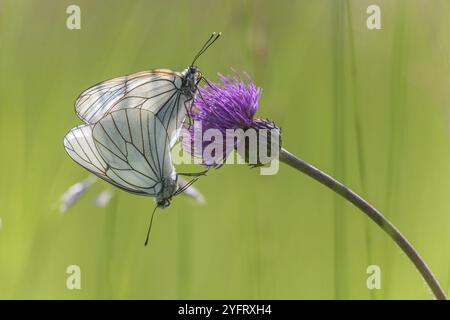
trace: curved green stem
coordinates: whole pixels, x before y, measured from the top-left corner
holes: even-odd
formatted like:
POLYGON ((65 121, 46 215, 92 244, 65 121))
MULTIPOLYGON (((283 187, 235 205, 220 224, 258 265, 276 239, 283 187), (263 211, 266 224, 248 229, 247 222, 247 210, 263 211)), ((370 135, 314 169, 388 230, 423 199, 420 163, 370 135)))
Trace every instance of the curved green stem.
POLYGON ((332 190, 350 202, 359 209, 371 219, 393 239, 394 241, 408 257, 418 270, 431 289, 437 300, 447 300, 446 295, 429 268, 417 251, 412 245, 391 222, 384 217, 379 211, 360 196, 344 185, 330 176, 306 162, 298 158, 283 148, 280 150, 280 156, 279 160, 309 176, 332 190))

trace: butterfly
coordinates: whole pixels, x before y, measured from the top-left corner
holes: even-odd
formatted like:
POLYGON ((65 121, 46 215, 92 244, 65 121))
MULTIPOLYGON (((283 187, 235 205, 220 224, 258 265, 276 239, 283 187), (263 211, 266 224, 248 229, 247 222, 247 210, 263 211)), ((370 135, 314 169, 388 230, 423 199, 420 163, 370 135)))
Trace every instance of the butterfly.
MULTIPOLYGON (((218 39, 220 33, 211 36, 197 54, 189 67, 181 73, 164 69, 156 69, 102 82, 84 91, 78 98, 75 105, 76 114, 86 123, 70 130, 64 138, 64 145, 67 152, 72 159, 86 169, 114 186, 131 193, 155 197, 156 206, 153 212, 145 244, 147 244, 155 209, 169 207, 171 198, 187 189, 197 178, 180 187, 178 183, 178 176, 172 162, 170 150, 177 140, 182 126, 194 99, 202 75, 194 64, 198 57, 213 43, 218 39)), ((201 172, 187 175, 196 177, 206 172, 201 172)))
POLYGON ((213 33, 195 56, 190 66, 181 72, 165 69, 154 69, 108 80, 99 83, 83 91, 75 102, 75 111, 79 118, 89 125, 95 123, 107 114, 116 110, 131 108, 138 108, 151 111, 162 121, 169 135, 171 147, 175 144, 179 135, 184 120, 192 105, 200 81, 204 79, 198 68, 194 65, 197 59, 220 37, 221 33, 213 33))

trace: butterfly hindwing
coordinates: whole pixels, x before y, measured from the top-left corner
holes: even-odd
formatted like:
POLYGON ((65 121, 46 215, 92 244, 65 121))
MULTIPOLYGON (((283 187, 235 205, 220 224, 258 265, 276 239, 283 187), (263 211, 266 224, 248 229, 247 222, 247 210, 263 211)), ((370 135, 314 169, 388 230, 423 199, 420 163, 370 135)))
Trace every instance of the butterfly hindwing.
POLYGON ((95 144, 92 135, 92 125, 80 125, 70 130, 66 135, 64 139, 64 147, 71 158, 80 165, 104 180, 120 188, 132 193, 143 194, 143 192, 138 189, 126 186, 116 181, 109 176, 109 165, 104 161, 95 144))
POLYGON ((103 175, 107 168, 107 165, 99 154, 93 141, 92 136, 91 125, 80 125, 70 130, 64 139, 64 145, 66 150, 72 159, 88 170, 98 175, 103 175))
POLYGON ((93 126, 93 135, 94 143, 101 157, 109 166, 107 173, 109 178, 129 188, 137 189, 149 195, 157 195, 162 189, 161 181, 165 178, 173 178, 175 173, 170 154, 169 138, 163 123, 153 113, 146 110, 132 108, 134 109, 122 109, 108 114, 93 126))

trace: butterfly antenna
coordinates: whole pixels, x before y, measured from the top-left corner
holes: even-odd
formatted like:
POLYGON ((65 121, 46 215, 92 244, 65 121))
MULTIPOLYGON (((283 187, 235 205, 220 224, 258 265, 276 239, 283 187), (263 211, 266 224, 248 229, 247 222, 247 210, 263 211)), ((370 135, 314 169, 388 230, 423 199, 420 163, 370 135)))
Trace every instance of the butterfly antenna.
POLYGON ((213 32, 208 39, 200 49, 195 56, 196 59, 199 55, 205 48, 209 43, 216 35, 216 34, 217 33, 213 32))
POLYGON ((154 215, 158 206, 155 206, 155 207, 152 213, 150 223, 148 229, 147 235, 146 237, 145 244, 143 245, 147 246, 149 239, 149 237, 152 226, 154 215))
POLYGON ((199 57, 218 39, 221 35, 221 32, 217 33, 213 32, 209 38, 198 52, 195 56, 191 64, 191 66, 194 66, 194 64, 199 57))

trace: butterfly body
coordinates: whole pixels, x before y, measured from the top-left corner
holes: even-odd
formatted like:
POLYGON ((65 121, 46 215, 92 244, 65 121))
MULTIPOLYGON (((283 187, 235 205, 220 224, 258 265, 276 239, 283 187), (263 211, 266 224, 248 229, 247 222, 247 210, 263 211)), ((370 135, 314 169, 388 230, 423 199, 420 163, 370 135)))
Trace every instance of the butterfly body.
POLYGON ((198 83, 202 78, 201 72, 199 71, 198 67, 194 66, 191 66, 187 68, 182 72, 183 80, 182 85, 180 89, 184 95, 191 97, 193 99, 197 90, 198 86, 198 83))

